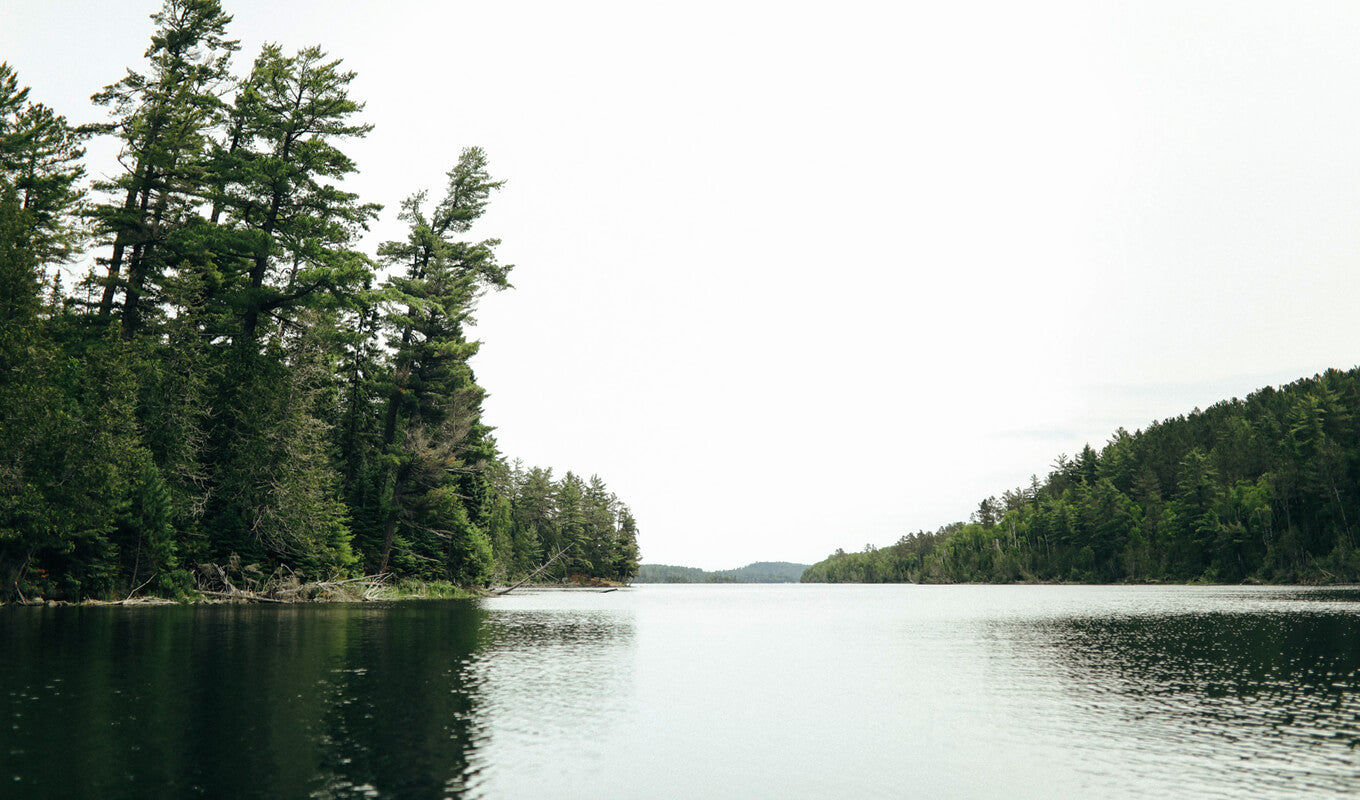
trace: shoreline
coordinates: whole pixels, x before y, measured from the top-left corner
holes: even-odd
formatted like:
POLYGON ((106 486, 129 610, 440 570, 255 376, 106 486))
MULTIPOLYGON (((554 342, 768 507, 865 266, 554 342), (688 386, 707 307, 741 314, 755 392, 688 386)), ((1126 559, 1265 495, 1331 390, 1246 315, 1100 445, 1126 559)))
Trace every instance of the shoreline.
POLYGON ((466 587, 440 582, 406 582, 390 585, 375 581, 364 582, 352 581, 343 583, 364 587, 362 591, 329 591, 306 597, 297 590, 281 593, 248 591, 236 589, 232 591, 198 590, 182 598, 176 599, 153 596, 128 597, 122 600, 105 600, 90 598, 79 600, 63 600, 39 597, 0 602, 0 609, 6 606, 29 607, 88 607, 198 605, 292 605, 357 604, 422 600, 473 600, 507 595, 511 592, 556 591, 606 592, 629 588, 633 585, 601 579, 589 582, 561 582, 528 584, 520 586, 466 587))
MULTIPOLYGON (((15 601, 0 601, 0 609, 9 606, 32 608, 81 607, 223 605, 324 605, 386 603, 426 600, 474 600, 505 596, 513 592, 559 592, 605 593, 651 585, 670 586, 755 585, 886 586, 1008 586, 1137 587, 1141 586, 1222 588, 1233 587, 1310 589, 1329 588, 1360 588, 1358 582, 1316 583, 1259 583, 1149 582, 1089 583, 1050 582, 878 583, 849 582, 781 583, 717 584, 705 582, 690 583, 672 582, 625 583, 603 581, 597 584, 561 582, 505 587, 451 587, 447 585, 429 584, 407 587, 387 587, 386 591, 363 597, 294 597, 284 599, 248 592, 225 596, 201 596, 176 599, 157 597, 135 597, 118 600, 87 599, 76 601, 50 599, 38 597, 15 601)), ((214 591, 213 595, 228 594, 214 591)))

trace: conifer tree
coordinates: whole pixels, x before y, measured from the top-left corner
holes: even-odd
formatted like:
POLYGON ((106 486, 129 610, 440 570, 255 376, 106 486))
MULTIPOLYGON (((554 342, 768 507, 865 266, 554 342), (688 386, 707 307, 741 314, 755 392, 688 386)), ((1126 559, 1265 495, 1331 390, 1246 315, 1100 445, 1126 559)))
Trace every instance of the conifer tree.
POLYGON ((619 512, 619 521, 612 561, 613 579, 623 581, 629 580, 638 574, 640 554, 637 538, 638 530, 636 521, 629 509, 622 507, 619 512))
MULTIPOLYGON (((28 101, 29 88, 20 88, 17 75, 9 64, 0 61, 0 184, 14 192, 14 200, 26 219, 22 235, 23 245, 42 266, 68 261, 79 243, 71 215, 83 195, 79 183, 85 172, 80 160, 84 156, 83 141, 86 134, 71 127, 64 118, 42 104, 28 101)), ((4 293, 0 295, 16 301, 25 294, 4 293)))
POLYGON ((244 272, 226 277, 238 315, 237 337, 247 350, 258 345, 262 317, 271 316, 285 327, 298 309, 343 306, 373 277, 370 260, 354 248, 355 239, 381 207, 359 202, 356 194, 340 189, 335 183, 357 170, 353 161, 338 148, 345 140, 365 136, 373 127, 351 119, 364 106, 348 97, 348 86, 355 76, 317 47, 304 48, 293 56, 285 56, 277 45, 264 46, 238 96, 232 114, 236 126, 231 146, 219 149, 213 168, 220 172, 221 195, 216 200, 231 226, 247 233, 242 243, 251 250, 238 267, 244 272))
POLYGON ((192 586, 189 570, 208 562, 289 567, 305 576, 328 577, 358 568, 471 584, 528 573, 566 544, 571 553, 561 567, 591 576, 630 575, 636 568, 635 522, 600 480, 506 467, 482 415, 483 392, 469 363, 480 345, 466 334, 481 295, 510 286, 494 240, 466 238, 497 188, 480 148, 463 150, 435 206, 418 193, 401 206, 409 236, 379 248, 380 259, 402 272, 381 286, 356 240, 379 209, 339 186, 356 168, 341 147, 369 131, 347 89, 354 76, 316 47, 286 57, 276 45, 265 45, 244 82, 229 74, 235 43, 218 0, 166 0, 158 13, 145 64, 94 96, 111 114, 103 130, 119 138, 122 173, 98 187, 109 194, 89 215, 105 249, 90 279, 97 302, 65 301, 54 267, 79 254, 83 132, 29 98, 10 66, 0 63, 0 595, 125 597, 142 591, 176 595, 192 586))
POLYGON ((16 74, 0 64, 0 572, 0 593, 37 592, 73 597, 122 589, 133 576, 125 574, 121 534, 133 541, 155 540, 148 569, 174 568, 164 517, 157 508, 154 470, 146 470, 146 453, 138 439, 134 413, 135 387, 126 352, 115 339, 104 352, 67 351, 52 335, 62 309, 43 304, 50 266, 68 257, 77 241, 70 215, 80 199, 79 136, 60 116, 28 100, 28 89, 19 89, 16 74))
POLYGON ((509 266, 499 264, 495 257, 496 240, 466 242, 459 239, 484 212, 490 194, 503 184, 490 179, 483 150, 469 147, 449 173, 444 198, 427 214, 424 209, 426 193, 417 193, 404 201, 400 218, 411 226, 406 240, 383 243, 378 252, 385 262, 406 272, 388 281, 393 310, 389 316, 394 367, 381 438, 387 461, 384 480, 383 521, 378 568, 385 571, 399 538, 409 545, 429 534, 449 538, 449 574, 480 572, 459 562, 467 557, 480 562, 481 547, 466 547, 462 540, 486 538, 481 527, 490 488, 482 469, 495 454, 480 419, 483 390, 477 385, 468 362, 479 346, 463 335, 479 297, 487 288, 506 289, 509 266))
POLYGON ((232 251, 214 262, 218 281, 214 307, 227 310, 223 332, 235 342, 221 372, 215 423, 208 438, 214 488, 208 507, 208 532, 216 558, 235 553, 246 559, 278 559, 310 572, 342 572, 352 567, 350 516, 342 501, 341 467, 331 457, 339 364, 346 341, 335 333, 342 315, 358 313, 373 275, 371 261, 355 248, 356 237, 379 208, 334 185, 357 168, 338 147, 347 139, 364 136, 372 127, 352 120, 363 107, 347 95, 353 75, 313 46, 286 57, 276 45, 265 45, 237 96, 232 112, 231 144, 215 148, 211 230, 232 251))
POLYGON ((104 261, 106 272, 99 308, 101 317, 112 313, 118 289, 123 289, 122 328, 124 338, 131 338, 141 326, 148 300, 154 300, 158 282, 175 258, 164 247, 176 230, 191 220, 204 195, 209 136, 219 120, 222 107, 221 97, 231 85, 230 60, 239 45, 225 35, 231 17, 223 12, 217 0, 168 0, 153 18, 157 26, 146 53, 147 74, 129 70, 124 78, 93 96, 95 102, 109 107, 114 121, 103 127, 121 139, 124 174, 98 187, 110 192, 110 200, 95 209, 100 229, 110 238, 111 253, 104 261))

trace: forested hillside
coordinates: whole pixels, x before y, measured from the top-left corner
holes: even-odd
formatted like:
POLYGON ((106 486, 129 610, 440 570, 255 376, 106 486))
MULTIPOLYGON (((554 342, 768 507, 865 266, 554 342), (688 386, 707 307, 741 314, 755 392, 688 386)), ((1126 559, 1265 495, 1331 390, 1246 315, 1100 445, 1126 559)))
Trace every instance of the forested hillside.
POLYGON ((755 562, 743 567, 725 570, 707 571, 699 568, 656 564, 640 564, 636 579, 638 583, 796 583, 808 565, 786 562, 755 562))
POLYGON ((1356 549, 1360 502, 1360 369, 1334 370, 1278 388, 1268 388, 1130 433, 1118 429, 1099 453, 1088 446, 1073 459, 1060 456, 1048 478, 982 501, 970 521, 901 537, 894 545, 853 554, 840 551, 806 571, 804 582, 1210 581, 1329 582, 1360 580, 1360 552, 1356 549))
POLYGON ((522 575, 562 549, 555 571, 627 579, 637 565, 636 522, 602 481, 506 465, 480 412, 484 395, 470 365, 479 343, 466 337, 479 297, 511 286, 495 240, 468 236, 502 182, 492 179, 485 152, 473 146, 453 155, 440 193, 416 191, 399 206, 408 234, 365 253, 357 242, 381 207, 341 187, 358 168, 344 148, 370 131, 341 61, 314 47, 289 54, 270 44, 239 74, 227 16, 216 0, 166 0, 144 61, 93 96, 108 112, 108 123, 78 129, 28 95, 13 65, 0 65, 0 599, 21 594, 68 598, 185 593, 199 564, 241 563, 313 577, 378 573, 477 584, 522 575), (92 135, 116 138, 120 161, 88 170, 116 177, 87 187, 83 145, 92 135))

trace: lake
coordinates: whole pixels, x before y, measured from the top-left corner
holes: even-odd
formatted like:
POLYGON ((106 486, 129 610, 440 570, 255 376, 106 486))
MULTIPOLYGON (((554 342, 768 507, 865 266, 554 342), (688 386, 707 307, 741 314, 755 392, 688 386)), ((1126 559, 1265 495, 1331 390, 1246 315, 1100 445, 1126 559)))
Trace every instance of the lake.
POLYGON ((1360 591, 1349 588, 990 586, 646 585, 614 592, 521 590, 499 599, 356 605, 0 608, 0 798, 822 798, 1319 797, 1360 791, 1360 591))

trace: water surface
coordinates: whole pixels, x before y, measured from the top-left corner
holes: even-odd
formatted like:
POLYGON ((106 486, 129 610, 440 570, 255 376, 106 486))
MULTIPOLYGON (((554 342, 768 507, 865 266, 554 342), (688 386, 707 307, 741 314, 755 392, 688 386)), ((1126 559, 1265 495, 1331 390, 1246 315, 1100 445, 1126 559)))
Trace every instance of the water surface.
POLYGON ((521 591, 499 599, 353 606, 86 608, 0 608, 0 797, 389 797, 393 798, 664 797, 1313 797, 1360 792, 1360 591, 1179 587, 649 585, 610 593, 521 591))

